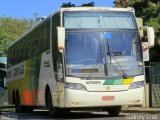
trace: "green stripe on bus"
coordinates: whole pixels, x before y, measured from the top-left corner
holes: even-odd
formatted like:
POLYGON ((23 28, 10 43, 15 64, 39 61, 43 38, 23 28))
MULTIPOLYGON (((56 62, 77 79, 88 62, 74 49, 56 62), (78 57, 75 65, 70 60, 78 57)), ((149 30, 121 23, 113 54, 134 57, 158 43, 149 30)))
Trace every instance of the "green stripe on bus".
POLYGON ((105 85, 122 85, 123 83, 123 79, 118 79, 114 80, 104 80, 106 81, 102 84, 105 85))
POLYGON ((104 80, 106 81, 102 84, 105 85, 113 85, 114 81, 115 80, 104 80))
POLYGON ((123 79, 117 79, 119 80, 115 80, 113 84, 114 85, 122 85, 123 83, 123 79))
POLYGON ((42 56, 40 55, 42 54, 38 55, 32 58, 32 60, 30 68, 31 68, 30 71, 30 86, 29 84, 30 89, 38 89, 39 84, 38 80, 39 81, 40 68, 41 62, 41 58, 42 56))

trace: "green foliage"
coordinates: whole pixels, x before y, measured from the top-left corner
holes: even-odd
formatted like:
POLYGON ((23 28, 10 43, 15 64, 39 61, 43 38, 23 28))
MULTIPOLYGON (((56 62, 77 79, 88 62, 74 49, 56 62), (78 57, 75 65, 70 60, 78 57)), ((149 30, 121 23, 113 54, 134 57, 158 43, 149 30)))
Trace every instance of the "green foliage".
POLYGON ((93 6, 94 8, 95 4, 92 0, 92 2, 80 5, 83 7, 86 7, 93 6))
POLYGON ((128 0, 117 0, 112 3, 114 3, 116 7, 128 7, 128 0))
POLYGON ((66 3, 63 3, 61 7, 65 8, 66 7, 75 7, 75 4, 73 4, 70 2, 66 3))
POLYGON ((155 32, 159 32, 160 30, 160 19, 158 18, 151 18, 147 21, 146 22, 145 24, 148 26, 150 26, 154 27, 155 32))
MULTIPOLYGON (((160 1, 160 0, 150 0, 152 2, 158 4, 160 1)), ((148 1, 148 0, 147 0, 147 1, 148 1)))
POLYGON ((0 20, 0 56, 8 54, 7 53, 7 48, 11 42, 12 42, 17 39, 17 38, 23 34, 30 28, 35 24, 34 20, 21 19, 17 19, 9 17, 1 17, 0 20))
POLYGON ((4 90, 1 92, 0 93, 0 99, 1 97, 0 102, 0 106, 4 106, 6 104, 8 104, 7 100, 8 102, 8 97, 7 90, 6 90, 2 88, 0 88, 0 90, 4 90))
MULTIPOLYGON (((61 7, 63 8, 68 7, 79 7, 79 6, 75 6, 77 5, 70 3, 72 2, 67 2, 69 3, 63 3, 61 7)), ((94 7, 95 5, 95 3, 93 1, 89 3, 85 3, 81 5, 80 6, 83 7, 94 7)))

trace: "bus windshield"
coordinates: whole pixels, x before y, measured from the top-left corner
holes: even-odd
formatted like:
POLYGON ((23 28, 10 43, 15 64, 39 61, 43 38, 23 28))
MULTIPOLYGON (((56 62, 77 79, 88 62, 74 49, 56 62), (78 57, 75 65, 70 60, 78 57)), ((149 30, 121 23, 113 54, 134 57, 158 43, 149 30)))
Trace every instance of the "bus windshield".
POLYGON ((143 74, 141 47, 140 41, 138 37, 138 33, 134 31, 104 31, 96 32, 86 31, 84 32, 79 30, 75 31, 74 29, 74 31, 68 30, 70 31, 66 31, 66 48, 65 52, 66 56, 66 71, 67 75, 81 77, 87 77, 89 73, 90 74, 93 74, 92 77, 100 77, 104 76, 104 77, 108 76, 109 77, 122 76, 122 73, 119 71, 122 70, 129 76, 133 76, 143 74), (108 70, 108 71, 105 70, 106 65, 108 70))
POLYGON ((97 12, 93 11, 88 12, 86 11, 73 11, 75 12, 71 11, 73 12, 64 12, 64 25, 66 29, 70 29, 87 28, 91 28, 112 29, 137 29, 135 18, 132 12, 109 11, 102 11, 104 12, 96 11, 97 12))

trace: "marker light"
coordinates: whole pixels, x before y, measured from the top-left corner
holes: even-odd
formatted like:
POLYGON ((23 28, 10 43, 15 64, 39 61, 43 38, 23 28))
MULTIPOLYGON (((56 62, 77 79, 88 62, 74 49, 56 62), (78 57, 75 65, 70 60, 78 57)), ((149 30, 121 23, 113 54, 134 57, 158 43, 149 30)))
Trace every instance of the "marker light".
POLYGON ((133 89, 143 87, 144 85, 144 81, 137 81, 139 82, 134 82, 130 85, 129 89, 133 89))
POLYGON ((77 90, 86 90, 85 86, 81 84, 73 83, 66 83, 66 88, 77 90))

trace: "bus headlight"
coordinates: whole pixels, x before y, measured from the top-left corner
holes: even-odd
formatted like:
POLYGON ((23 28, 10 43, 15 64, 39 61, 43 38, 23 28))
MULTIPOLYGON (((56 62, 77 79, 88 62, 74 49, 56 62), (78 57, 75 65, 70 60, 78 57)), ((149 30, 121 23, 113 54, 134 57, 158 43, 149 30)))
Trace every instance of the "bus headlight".
POLYGON ((66 83, 66 88, 77 90, 86 90, 85 86, 81 84, 73 83, 66 83))
POLYGON ((130 85, 129 89, 133 89, 143 87, 144 85, 144 81, 137 81, 139 82, 135 82, 130 85))

